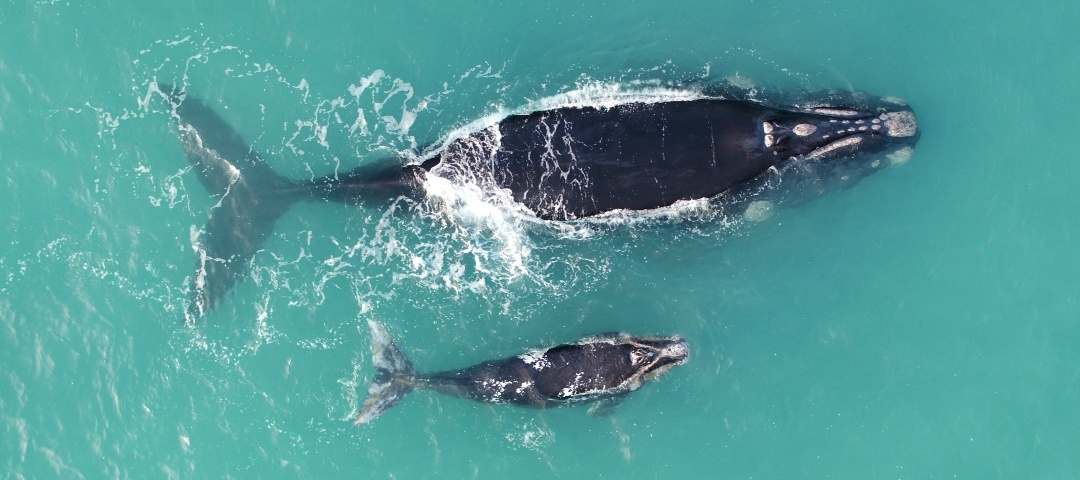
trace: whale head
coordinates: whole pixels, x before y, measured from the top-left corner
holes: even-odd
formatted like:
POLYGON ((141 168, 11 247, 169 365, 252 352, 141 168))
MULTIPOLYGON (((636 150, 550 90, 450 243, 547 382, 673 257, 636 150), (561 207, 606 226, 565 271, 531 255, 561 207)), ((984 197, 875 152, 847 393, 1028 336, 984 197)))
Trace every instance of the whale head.
POLYGON ((850 187, 866 177, 888 166, 907 163, 921 134, 915 114, 904 101, 894 97, 876 97, 859 93, 825 94, 815 99, 792 102, 793 106, 771 107, 761 116, 757 131, 758 152, 773 158, 774 168, 755 182, 749 182, 742 191, 754 196, 763 196, 774 203, 798 204, 831 190, 850 187))
MULTIPOLYGON (((760 146, 781 161, 791 159, 824 164, 834 160, 865 158, 877 155, 883 158, 900 151, 906 151, 908 157, 919 137, 919 128, 914 112, 901 100, 892 97, 876 98, 863 95, 844 99, 832 98, 802 106, 771 110, 764 118, 759 128, 760 146)), ((901 163, 907 159, 892 155, 893 163, 901 163)))
POLYGON ((640 378, 642 382, 657 378, 676 366, 686 363, 689 355, 689 349, 685 340, 678 336, 671 337, 632 337, 626 342, 634 347, 630 352, 631 365, 636 369, 635 377, 640 378))

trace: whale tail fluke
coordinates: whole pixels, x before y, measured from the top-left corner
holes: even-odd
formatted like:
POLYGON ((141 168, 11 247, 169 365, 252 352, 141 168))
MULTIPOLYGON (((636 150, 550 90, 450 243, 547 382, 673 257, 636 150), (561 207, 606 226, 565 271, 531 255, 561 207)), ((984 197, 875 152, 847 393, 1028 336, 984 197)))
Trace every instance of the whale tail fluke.
POLYGON ((368 388, 368 395, 354 421, 355 426, 368 423, 399 402, 406 395, 415 388, 415 372, 411 363, 392 340, 383 326, 376 321, 369 319, 368 323, 371 330, 372 338, 371 346, 376 376, 368 388))
POLYGON ((252 258, 272 232, 275 221, 294 203, 309 196, 305 189, 275 172, 243 139, 228 123, 203 103, 170 85, 158 84, 158 88, 171 103, 173 116, 177 119, 179 134, 186 158, 202 184, 217 202, 211 211, 209 220, 196 243, 196 272, 192 279, 191 300, 186 317, 187 322, 191 323, 220 304, 227 292, 248 272, 252 258))
POLYGON ((196 271, 192 278, 191 299, 185 318, 189 324, 217 307, 232 287, 248 274, 253 258, 271 234, 276 220, 298 200, 315 200, 357 204, 369 198, 391 198, 413 191, 424 174, 419 166, 402 166, 396 162, 384 161, 363 165, 347 172, 296 182, 279 174, 221 117, 201 101, 186 94, 183 89, 159 82, 156 87, 170 103, 186 158, 202 184, 216 201, 207 224, 194 245, 196 252, 196 271))

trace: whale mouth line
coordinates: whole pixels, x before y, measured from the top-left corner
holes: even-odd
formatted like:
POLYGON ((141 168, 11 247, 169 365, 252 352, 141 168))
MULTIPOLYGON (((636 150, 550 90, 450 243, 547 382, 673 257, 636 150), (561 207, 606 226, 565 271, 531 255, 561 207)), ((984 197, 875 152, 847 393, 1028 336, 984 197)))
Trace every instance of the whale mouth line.
POLYGON ((806 111, 830 117, 849 118, 857 118, 864 116, 864 112, 859 110, 846 108, 819 107, 809 109, 806 111))
POLYGON ((819 158, 841 149, 858 145, 863 141, 865 134, 861 134, 850 135, 829 143, 810 152, 806 157, 813 158, 819 158))

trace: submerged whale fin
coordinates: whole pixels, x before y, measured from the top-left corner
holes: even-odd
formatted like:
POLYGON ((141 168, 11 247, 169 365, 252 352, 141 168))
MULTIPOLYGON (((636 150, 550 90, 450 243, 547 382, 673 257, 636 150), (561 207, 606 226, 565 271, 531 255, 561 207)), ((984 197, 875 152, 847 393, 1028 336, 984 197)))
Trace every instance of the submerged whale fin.
POLYGON ((606 417, 612 415, 625 398, 626 393, 598 400, 589 408, 587 412, 590 416, 597 417, 606 417))
POLYGON ((258 155, 228 123, 200 101, 190 97, 171 86, 159 84, 159 88, 169 99, 178 122, 179 136, 187 159, 202 184, 217 201, 196 246, 196 272, 192 279, 191 299, 186 318, 189 323, 216 307, 227 293, 248 271, 252 258, 272 232, 275 221, 295 202, 307 197, 308 193, 293 182, 278 174, 258 155))
POLYGON ((371 347, 373 358, 373 364, 377 372, 376 377, 369 386, 368 395, 364 402, 360 411, 354 421, 355 425, 368 423, 396 404, 407 394, 414 389, 414 382, 415 372, 411 363, 392 340, 383 326, 374 320, 369 319, 368 324, 371 329, 372 339, 371 347))

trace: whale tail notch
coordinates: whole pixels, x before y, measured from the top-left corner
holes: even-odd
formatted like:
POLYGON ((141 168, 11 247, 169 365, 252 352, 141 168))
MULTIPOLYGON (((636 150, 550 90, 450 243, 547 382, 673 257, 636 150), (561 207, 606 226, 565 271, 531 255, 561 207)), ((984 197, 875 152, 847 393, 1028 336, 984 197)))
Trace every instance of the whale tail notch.
POLYGON ((371 330, 372 338, 371 347, 376 376, 369 386, 368 395, 354 421, 354 426, 368 423, 399 402, 416 387, 416 373, 411 363, 393 341, 383 326, 375 320, 368 319, 368 323, 371 330))

